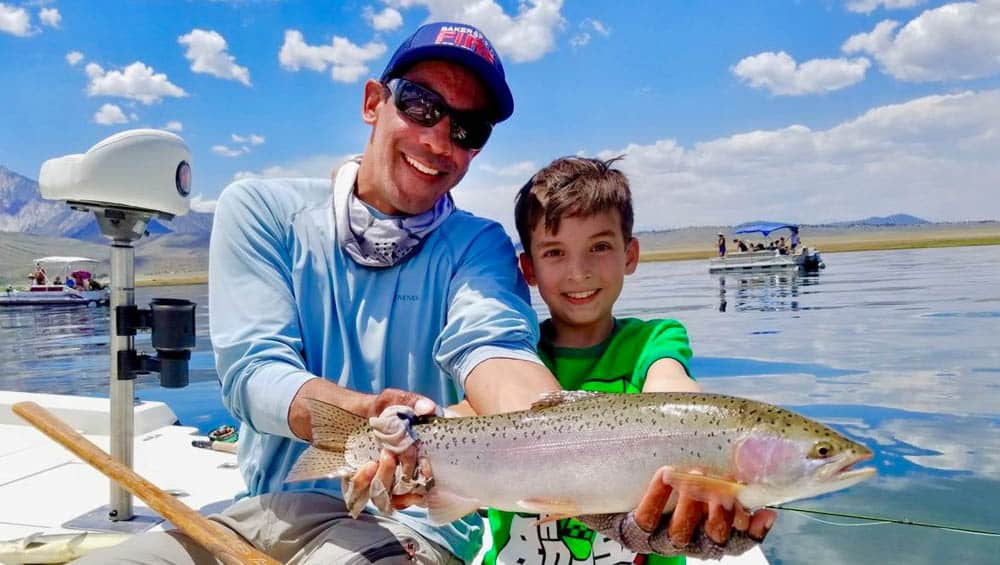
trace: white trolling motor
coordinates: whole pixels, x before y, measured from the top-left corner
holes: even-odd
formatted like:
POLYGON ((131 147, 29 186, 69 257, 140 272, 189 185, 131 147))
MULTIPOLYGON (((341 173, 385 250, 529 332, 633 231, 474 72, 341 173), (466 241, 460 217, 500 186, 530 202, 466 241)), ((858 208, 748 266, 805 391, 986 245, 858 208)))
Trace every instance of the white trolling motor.
MULTIPOLYGON (((39 176, 40 192, 44 198, 65 201, 74 209, 93 212, 104 235, 111 239, 110 326, 110 356, 111 456, 129 468, 133 467, 134 409, 134 380, 138 375, 159 372, 161 387, 178 388, 188 385, 188 362, 195 343, 194 302, 174 299, 153 299, 150 309, 138 309, 134 303, 134 242, 145 235, 148 222, 155 216, 168 220, 190 211, 191 153, 181 137, 169 132, 151 129, 138 129, 121 132, 99 142, 82 154, 74 154, 48 160, 43 163, 39 176), (155 356, 137 353, 134 348, 136 329, 151 329, 155 356)), ((135 517, 131 494, 112 481, 109 506, 90 512, 65 525, 74 528, 134 531, 147 529, 162 520, 154 515, 135 517)))

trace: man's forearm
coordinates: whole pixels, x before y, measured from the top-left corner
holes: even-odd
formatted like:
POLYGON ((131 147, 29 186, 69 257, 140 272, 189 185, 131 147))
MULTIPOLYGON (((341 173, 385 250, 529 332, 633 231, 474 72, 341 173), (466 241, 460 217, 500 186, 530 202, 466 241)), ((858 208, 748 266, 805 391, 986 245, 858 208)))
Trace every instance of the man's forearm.
POLYGON ((485 415, 528 409, 543 393, 562 389, 557 380, 544 365, 519 359, 493 358, 482 362, 473 369, 466 378, 466 398, 478 414, 485 415))
POLYGON ((342 387, 330 381, 320 378, 314 378, 306 381, 296 394, 289 408, 288 419, 289 427, 296 436, 306 441, 312 441, 312 430, 308 399, 314 399, 335 405, 348 411, 363 416, 368 416, 371 395, 365 394, 342 387))

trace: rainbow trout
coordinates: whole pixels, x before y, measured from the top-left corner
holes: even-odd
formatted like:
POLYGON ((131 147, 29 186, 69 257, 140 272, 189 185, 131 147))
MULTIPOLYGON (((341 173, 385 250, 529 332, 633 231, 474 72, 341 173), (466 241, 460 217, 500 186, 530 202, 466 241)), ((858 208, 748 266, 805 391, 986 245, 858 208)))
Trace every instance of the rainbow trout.
MULTIPOLYGON (((783 408, 747 399, 704 393, 607 394, 579 391, 559 391, 545 395, 528 410, 489 416, 419 419, 409 428, 434 473, 425 502, 432 521, 442 525, 483 507, 564 517, 625 512, 636 508, 657 468, 670 466, 668 482, 703 501, 739 501, 748 510, 844 489, 874 475, 874 468, 853 469, 855 464, 872 458, 872 451, 824 425, 783 408)), ((288 481, 352 476, 361 465, 378 459, 379 446, 366 419, 320 401, 311 401, 314 441, 291 470, 288 481)))

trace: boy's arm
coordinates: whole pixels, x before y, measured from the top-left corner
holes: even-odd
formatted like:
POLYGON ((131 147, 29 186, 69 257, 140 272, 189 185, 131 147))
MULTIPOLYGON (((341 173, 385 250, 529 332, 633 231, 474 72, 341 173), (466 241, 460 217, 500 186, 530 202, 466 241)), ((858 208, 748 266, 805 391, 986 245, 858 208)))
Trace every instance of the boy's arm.
POLYGON ((479 363, 467 376, 465 386, 466 398, 473 411, 481 416, 528 409, 542 394, 552 391, 561 390, 561 386, 549 370, 542 364, 519 359, 503 358, 492 358, 479 363))
POLYGON ((688 375, 683 365, 675 359, 669 358, 662 358, 653 363, 649 368, 642 391, 647 392, 701 392, 701 386, 688 375))

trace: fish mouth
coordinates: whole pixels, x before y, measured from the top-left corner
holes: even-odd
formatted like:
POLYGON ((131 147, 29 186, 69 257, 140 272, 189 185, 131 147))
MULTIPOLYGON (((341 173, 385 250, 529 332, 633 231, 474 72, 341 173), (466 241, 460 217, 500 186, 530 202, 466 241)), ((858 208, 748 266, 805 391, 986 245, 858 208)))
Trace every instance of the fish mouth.
POLYGON ((822 479, 838 483, 854 484, 870 477, 876 473, 876 468, 870 467, 854 468, 860 464, 873 459, 873 454, 870 450, 846 452, 835 460, 828 463, 820 474, 822 479))

